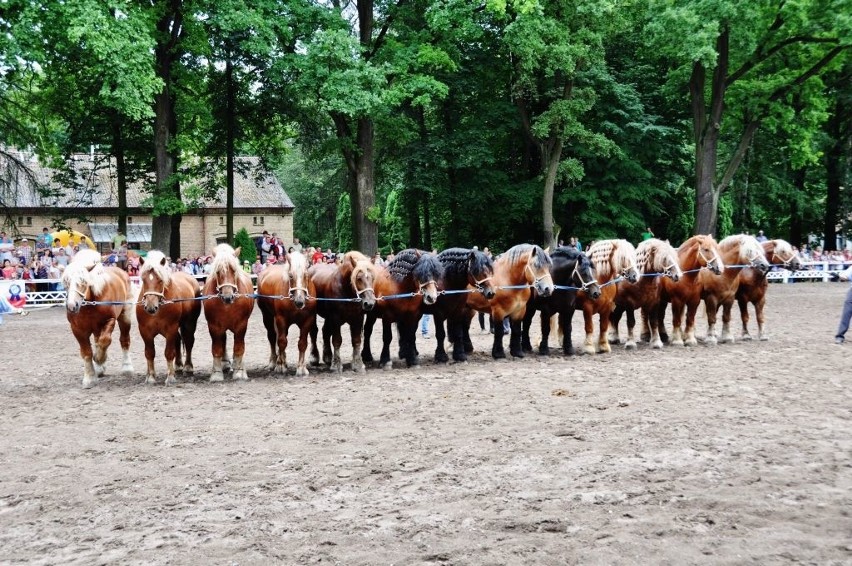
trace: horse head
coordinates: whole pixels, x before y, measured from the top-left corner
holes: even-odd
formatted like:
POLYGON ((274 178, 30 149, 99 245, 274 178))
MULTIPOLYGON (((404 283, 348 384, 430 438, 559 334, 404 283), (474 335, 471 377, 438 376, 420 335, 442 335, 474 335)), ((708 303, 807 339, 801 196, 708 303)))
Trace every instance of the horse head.
POLYGON ((430 253, 421 252, 411 272, 415 282, 418 287, 418 292, 423 295, 423 302, 429 306, 436 303, 438 296, 438 283, 443 277, 444 268, 436 256, 430 253))
POLYGON ((619 240, 614 240, 613 259, 615 270, 621 277, 634 284, 638 282, 640 277, 636 259, 636 251, 631 242, 621 239, 619 240))
POLYGON ((740 240, 740 257, 739 261, 747 261, 749 266, 760 271, 762 273, 767 273, 771 267, 767 259, 763 248, 754 236, 747 235, 743 235, 740 240))
POLYGON ((479 291, 485 298, 490 300, 495 296, 496 292, 494 288, 492 278, 494 273, 492 260, 479 250, 471 250, 468 261, 468 277, 469 283, 479 291))
POLYGON ((170 272, 166 256, 160 250, 152 250, 147 254, 147 258, 140 258, 141 305, 147 313, 153 315, 157 313, 160 307, 165 301, 165 292, 170 282, 170 272))
POLYGON ((62 281, 66 291, 66 308, 68 312, 77 314, 86 301, 93 300, 87 297, 96 295, 103 286, 103 280, 104 274, 100 254, 93 250, 87 249, 78 252, 63 273, 62 281))
POLYGON ((705 267, 709 269, 715 274, 719 275, 723 272, 725 267, 719 252, 719 247, 717 241, 709 234, 707 235, 697 235, 692 237, 684 244, 688 248, 695 247, 695 262, 700 267, 705 267))
POLYGON ((552 261, 548 253, 536 245, 531 245, 528 253, 525 270, 528 276, 527 282, 536 289, 536 293, 543 297, 548 297, 553 293, 554 287, 553 279, 551 273, 552 261))
POLYGON ((761 243, 766 255, 772 264, 779 265, 791 271, 799 271, 802 267, 802 261, 799 255, 788 242, 782 239, 776 239, 761 243))
POLYGON ((637 262, 643 274, 661 274, 669 278, 674 282, 678 282, 682 274, 682 272, 675 249, 668 243, 655 238, 651 238, 640 243, 637 249, 637 262))
POLYGON ((581 252, 577 251, 577 255, 574 269, 572 273, 572 280, 580 290, 584 292, 593 300, 597 300, 601 294, 601 290, 597 281, 593 265, 587 255, 581 252))
POLYGON ((213 260, 211 274, 215 279, 217 296, 226 304, 232 304, 239 296, 239 292, 238 279, 241 272, 239 261, 240 248, 234 249, 229 245, 224 243, 218 245, 212 252, 213 260))
POLYGON ((309 295, 308 286, 308 265, 307 260, 303 253, 294 251, 287 255, 283 276, 289 288, 288 295, 296 308, 301 309, 305 307, 309 295))
POLYGON ((368 312, 374 308, 376 301, 374 286, 377 275, 375 264, 368 258, 359 252, 355 251, 350 251, 345 254, 340 267, 343 278, 349 281, 352 290, 360 301, 361 305, 363 311, 368 312))

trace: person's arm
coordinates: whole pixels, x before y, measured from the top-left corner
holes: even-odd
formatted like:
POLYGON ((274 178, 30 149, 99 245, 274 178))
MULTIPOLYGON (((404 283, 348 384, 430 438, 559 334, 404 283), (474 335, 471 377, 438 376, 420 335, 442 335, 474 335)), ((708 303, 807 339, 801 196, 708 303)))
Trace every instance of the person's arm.
POLYGON ((849 281, 852 277, 852 266, 851 266, 839 274, 839 279, 843 281, 849 281))

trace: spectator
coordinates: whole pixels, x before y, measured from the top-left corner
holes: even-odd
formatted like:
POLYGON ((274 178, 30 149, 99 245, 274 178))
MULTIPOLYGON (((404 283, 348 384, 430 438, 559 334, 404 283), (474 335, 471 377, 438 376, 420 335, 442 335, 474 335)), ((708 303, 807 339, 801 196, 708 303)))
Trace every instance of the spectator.
POLYGON ((118 228, 116 235, 111 239, 112 249, 117 251, 121 246, 122 244, 126 244, 127 239, 122 230, 118 228))
POLYGON ((23 238, 17 250, 16 254, 19 258, 23 258, 24 265, 29 266, 33 259, 33 248, 31 247, 27 238, 23 238))
POLYGON ((256 251, 259 257, 262 256, 262 247, 265 240, 269 235, 268 231, 264 230, 261 235, 255 241, 256 251))
POLYGON ((251 274, 252 271, 250 262, 248 260, 244 260, 243 263, 242 268, 245 273, 250 274, 251 274))
MULTIPOLYGON (((48 278, 52 280, 56 280, 61 279, 63 267, 61 270, 58 261, 54 259, 49 265, 48 270, 48 278)), ((49 291, 58 291, 58 282, 53 282, 49 284, 49 291)))
POLYGON ((312 255, 311 260, 312 264, 322 263, 324 259, 324 254, 322 253, 322 249, 321 247, 317 246, 316 250, 312 255))
POLYGON ((36 238, 36 244, 35 248, 38 253, 42 253, 48 250, 52 247, 53 243, 53 236, 49 232, 47 227, 44 227, 41 235, 36 238))
POLYGON ((8 237, 5 231, 0 231, 0 261, 12 260, 14 256, 14 243, 10 237, 8 237))
POLYGON ((762 243, 768 241, 768 238, 764 235, 764 231, 763 230, 759 230, 757 235, 756 238, 757 241, 762 243))
MULTIPOLYGON (((843 344, 845 340, 845 335, 849 327, 850 321, 852 318, 852 286, 850 286, 845 298, 841 318, 835 337, 835 344, 843 344)), ((838 275, 838 279, 845 281, 852 279, 852 266, 851 266, 838 275)))
POLYGON ((292 248, 296 251, 300 253, 303 251, 303 247, 301 243, 299 238, 294 238, 294 242, 292 248))
POLYGON ((126 241, 122 241, 118 248, 113 250, 116 257, 117 266, 123 270, 127 271, 128 251, 128 245, 126 241))
POLYGON ((644 232, 641 233, 641 240, 643 241, 648 240, 652 238, 654 238, 654 234, 650 227, 646 227, 644 232))
POLYGON ((17 270, 12 264, 10 259, 3 259, 2 278, 9 280, 17 278, 17 270))
POLYGON ((579 251, 583 251, 583 247, 581 242, 580 242, 576 236, 571 236, 569 242, 569 246, 574 247, 579 251))
POLYGON ((263 265, 260 260, 261 259, 256 259, 254 263, 255 264, 252 264, 251 272, 255 275, 259 275, 263 270, 263 265))

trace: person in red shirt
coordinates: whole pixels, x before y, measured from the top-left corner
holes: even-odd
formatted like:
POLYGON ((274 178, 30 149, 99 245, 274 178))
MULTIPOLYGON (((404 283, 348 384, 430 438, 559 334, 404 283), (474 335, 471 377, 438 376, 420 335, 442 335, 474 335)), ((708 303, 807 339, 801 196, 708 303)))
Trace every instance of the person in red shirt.
POLYGON ((322 263, 324 259, 324 254, 322 253, 322 249, 321 247, 317 247, 311 259, 313 264, 322 263))

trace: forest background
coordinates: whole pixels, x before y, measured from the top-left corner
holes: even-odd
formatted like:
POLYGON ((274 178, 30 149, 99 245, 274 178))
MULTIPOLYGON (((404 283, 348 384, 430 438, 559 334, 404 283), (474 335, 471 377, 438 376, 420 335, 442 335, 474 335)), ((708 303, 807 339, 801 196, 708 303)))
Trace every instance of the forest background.
MULTIPOLYGON (((525 241, 552 245, 557 239, 622 237, 636 241, 646 226, 676 245, 693 233, 765 232, 800 245, 812 234, 824 238, 827 250, 849 230, 852 141, 852 0, 727 1, 723 0, 193 0, 0 0, 0 207, 10 207, 15 179, 27 174, 27 164, 12 148, 26 148, 54 167, 67 167, 69 155, 95 147, 115 164, 119 189, 119 224, 127 222, 122 189, 139 178, 146 183, 154 218, 152 247, 178 253, 181 216, 203 197, 219 196, 232 208, 234 155, 258 155, 274 170, 296 206, 295 233, 304 242, 341 251, 488 245, 497 250, 525 241)), ((236 230, 228 214, 227 237, 236 230)))

